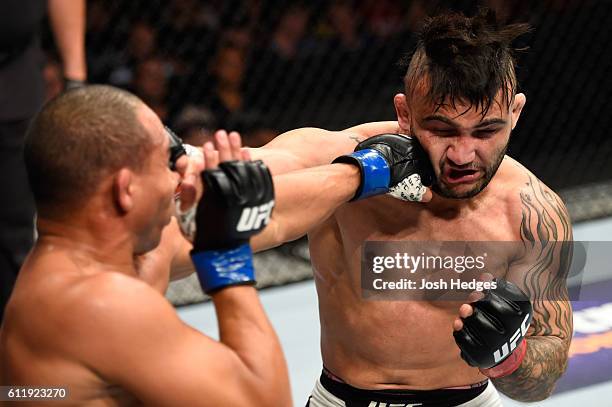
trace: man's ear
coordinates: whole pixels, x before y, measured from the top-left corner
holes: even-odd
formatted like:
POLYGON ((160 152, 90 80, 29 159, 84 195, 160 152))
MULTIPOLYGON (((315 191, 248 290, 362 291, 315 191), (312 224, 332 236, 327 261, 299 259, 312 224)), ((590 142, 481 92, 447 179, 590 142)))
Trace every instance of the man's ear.
POLYGON ((512 107, 511 115, 512 129, 514 129, 516 125, 521 114, 523 108, 526 102, 526 97, 523 93, 519 93, 515 95, 512 107))
POLYGON ((394 104, 398 122, 400 129, 410 134, 410 114, 408 106, 406 94, 399 93, 394 96, 394 104))
POLYGON ((134 179, 132 171, 126 168, 122 168, 116 175, 113 182, 114 182, 113 188, 114 192, 116 205, 120 212, 125 213, 129 212, 133 208, 134 202, 133 198, 134 188, 133 183, 134 179))

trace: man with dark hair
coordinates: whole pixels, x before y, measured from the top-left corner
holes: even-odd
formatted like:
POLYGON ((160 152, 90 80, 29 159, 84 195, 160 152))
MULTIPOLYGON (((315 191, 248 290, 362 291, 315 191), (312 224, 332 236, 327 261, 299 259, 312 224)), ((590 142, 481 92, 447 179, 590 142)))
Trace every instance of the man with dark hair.
MULTIPOLYGON (((191 256, 203 288, 212 298, 219 317, 220 342, 214 341, 183 323, 172 306, 150 282, 161 279, 142 270, 141 258, 157 247, 169 228, 176 225, 173 219, 177 186, 186 182, 188 164, 178 139, 164 126, 152 110, 132 94, 107 86, 92 86, 67 92, 52 101, 35 117, 26 138, 25 159, 38 213, 37 226, 39 237, 20 272, 0 332, 0 382, 4 385, 61 388, 67 393, 49 393, 54 398, 63 398, 75 405, 127 404, 205 406, 231 405, 288 406, 291 402, 287 371, 280 344, 258 300, 248 239, 262 229, 270 217, 239 231, 236 225, 243 210, 266 205, 271 213, 274 195, 271 174, 261 162, 244 161, 238 135, 231 135, 232 149, 223 131, 216 137, 223 142, 217 153, 209 144, 204 150, 206 169, 202 174, 205 189, 195 221, 197 230, 191 256)), ((44 394, 16 390, 1 395, 3 400, 46 401, 44 394)))
MULTIPOLYGON (((394 97, 397 121, 364 124, 339 132, 308 128, 290 131, 250 154, 265 161, 275 175, 334 162, 357 166, 366 181, 351 203, 330 208, 331 216, 320 217, 308 207, 297 208, 285 224, 256 238, 257 247, 269 247, 307 232, 319 301, 324 369, 308 403, 312 406, 394 405, 443 406, 497 406, 502 404, 491 382, 503 393, 517 400, 532 401, 548 398, 566 367, 572 331, 571 309, 564 278, 570 254, 555 244, 543 251, 512 251, 496 258, 502 271, 495 284, 484 298, 473 297, 465 303, 416 301, 368 301, 362 298, 361 254, 367 241, 512 241, 525 248, 546 246, 548 241, 572 242, 572 231, 566 208, 557 195, 505 152, 527 98, 517 90, 512 41, 530 28, 525 25, 499 26, 491 13, 484 11, 473 17, 450 13, 427 20, 419 34, 417 48, 410 61, 405 78, 405 92, 394 97), (401 162, 414 168, 415 173, 404 179, 398 178, 390 164, 401 162), (427 193, 422 184, 432 183, 433 198, 426 204, 405 201, 420 201, 427 193), (361 199, 387 190, 393 195, 361 199), (412 148, 397 148, 408 139, 412 148), (423 164, 428 158, 432 167, 423 164)), ((291 190, 305 202, 316 204, 322 192, 301 187, 297 179, 291 190)), ((324 195, 336 193, 327 188, 324 195)))

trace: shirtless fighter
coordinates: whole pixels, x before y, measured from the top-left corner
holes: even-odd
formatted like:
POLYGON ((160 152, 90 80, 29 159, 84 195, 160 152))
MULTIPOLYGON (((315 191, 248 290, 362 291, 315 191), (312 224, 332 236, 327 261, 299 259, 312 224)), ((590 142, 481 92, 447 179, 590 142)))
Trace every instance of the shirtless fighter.
MULTIPOLYGON (((263 228, 264 221, 239 230, 236 226, 243 209, 273 204, 273 183, 268 171, 261 162, 240 161, 240 146, 220 158, 235 160, 220 164, 211 146, 204 149, 207 170, 203 173, 205 192, 198 205, 197 230, 191 255, 203 289, 212 296, 219 322, 220 343, 184 325, 171 305, 155 287, 145 283, 152 275, 142 275, 140 264, 134 259, 156 248, 173 216, 175 191, 187 164, 176 141, 152 110, 132 94, 111 87, 93 86, 68 92, 48 104, 35 118, 26 140, 25 155, 30 182, 37 206, 39 238, 21 270, 0 331, 0 385, 63 388, 67 391, 65 403, 77 406, 144 405, 175 406, 289 406, 291 402, 287 371, 280 345, 256 295, 248 238, 263 228)), ((33 394, 15 391, 12 400, 46 404, 50 399, 27 397, 33 394)))
MULTIPOLYGON (((523 25, 498 26, 489 12, 469 18, 454 14, 438 16, 425 22, 405 76, 405 93, 394 96, 397 121, 365 124, 338 132, 307 128, 287 132, 260 149, 251 149, 252 156, 264 160, 275 175, 336 162, 321 173, 320 182, 313 190, 301 186, 298 177, 290 192, 277 188, 277 195, 299 194, 302 205, 275 213, 282 226, 257 236, 254 246, 269 247, 307 232, 319 301, 323 372, 310 398, 309 406, 501 406, 496 388, 515 400, 534 401, 548 397, 566 366, 572 330, 571 308, 567 296, 564 276, 570 254, 548 241, 569 242, 572 238, 570 222, 562 201, 529 171, 505 154, 511 131, 516 125, 527 98, 518 92, 511 42, 529 28, 523 25), (367 301, 362 298, 360 280, 361 249, 367 240, 464 241, 514 241, 543 247, 540 251, 500 259, 506 266, 508 280, 521 282, 524 293, 504 284, 480 301, 459 306, 451 303, 367 301), (408 202, 384 195, 360 199, 393 189, 395 197, 403 193, 397 175, 406 176, 413 159, 401 161, 402 154, 414 155, 417 150, 417 139, 434 167, 433 197, 429 203, 408 202), (330 216, 319 217, 322 206, 342 196, 333 190, 334 181, 340 190, 345 181, 337 182, 339 172, 345 171, 345 180, 350 183, 359 169, 361 185, 352 202, 327 208, 330 216), (514 351, 503 361, 491 357, 499 345, 514 341, 514 351), (510 337, 516 332, 527 337, 523 340, 510 337), (401 133, 410 138, 384 133, 401 133)), ((406 189, 404 196, 419 200, 424 189, 406 189)), ((415 165, 411 170, 422 178, 429 174, 415 165)))

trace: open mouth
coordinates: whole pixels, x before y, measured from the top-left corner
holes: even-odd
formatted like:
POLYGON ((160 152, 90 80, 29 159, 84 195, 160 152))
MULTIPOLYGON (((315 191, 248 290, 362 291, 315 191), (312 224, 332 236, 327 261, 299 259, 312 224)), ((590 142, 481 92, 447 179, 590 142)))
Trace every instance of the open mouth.
POLYGON ((469 183, 474 181, 479 178, 481 173, 479 170, 471 169, 464 169, 466 170, 458 169, 454 169, 450 168, 445 171, 445 178, 447 182, 452 184, 465 183, 469 183))

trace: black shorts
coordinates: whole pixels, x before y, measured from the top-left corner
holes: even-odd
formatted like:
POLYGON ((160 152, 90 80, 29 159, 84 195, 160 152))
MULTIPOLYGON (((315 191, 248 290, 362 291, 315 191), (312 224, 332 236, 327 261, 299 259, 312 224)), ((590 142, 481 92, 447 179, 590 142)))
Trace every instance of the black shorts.
MULTIPOLYGON (((460 389, 414 390, 368 390, 356 388, 347 384, 331 378, 324 370, 320 378, 320 382, 324 389, 336 397, 344 401, 346 407, 408 407, 412 406, 427 407, 454 407, 468 402, 478 397, 487 389, 488 381, 477 384, 470 388, 460 389)), ((305 406, 310 407, 310 398, 305 406)))

